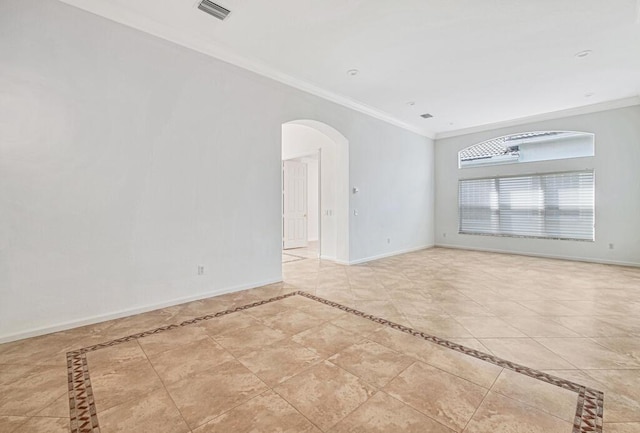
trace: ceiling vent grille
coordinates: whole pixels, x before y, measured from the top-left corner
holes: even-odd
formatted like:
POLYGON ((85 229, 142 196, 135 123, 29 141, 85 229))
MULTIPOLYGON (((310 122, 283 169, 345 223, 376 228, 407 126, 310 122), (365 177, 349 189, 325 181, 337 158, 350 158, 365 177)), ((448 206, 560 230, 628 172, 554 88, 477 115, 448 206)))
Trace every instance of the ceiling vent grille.
POLYGON ((426 114, 422 114, 419 116, 425 119, 431 118, 434 116, 428 113, 424 113, 426 114))
POLYGON ((231 12, 227 9, 209 0, 203 0, 198 4, 198 9, 199 9, 223 21, 229 14, 231 12))

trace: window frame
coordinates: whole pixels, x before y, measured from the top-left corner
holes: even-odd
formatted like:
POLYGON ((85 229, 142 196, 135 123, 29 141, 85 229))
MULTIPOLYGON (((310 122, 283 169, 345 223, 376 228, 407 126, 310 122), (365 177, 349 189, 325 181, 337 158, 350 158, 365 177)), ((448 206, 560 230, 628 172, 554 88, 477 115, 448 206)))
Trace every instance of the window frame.
POLYGON ((589 157, 595 156, 595 133, 591 132, 571 130, 535 130, 504 135, 479 142, 459 150, 457 154, 458 169, 470 169, 500 165, 507 165, 560 160, 589 157), (462 154, 476 148, 481 148, 485 146, 503 146, 503 153, 490 153, 485 156, 463 159, 462 154), (555 155, 550 156, 548 148, 545 156, 532 154, 533 149, 540 150, 551 144, 557 149, 564 149, 565 155, 561 156, 555 155), (569 141, 580 140, 580 144, 577 148, 575 143, 571 144, 569 141), (574 148, 569 152, 567 146, 574 148))

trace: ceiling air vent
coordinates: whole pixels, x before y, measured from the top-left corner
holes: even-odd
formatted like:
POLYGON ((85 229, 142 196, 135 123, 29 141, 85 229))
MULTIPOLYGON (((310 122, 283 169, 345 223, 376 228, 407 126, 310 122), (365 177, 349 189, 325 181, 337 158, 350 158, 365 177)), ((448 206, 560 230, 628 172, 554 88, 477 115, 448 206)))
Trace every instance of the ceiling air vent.
POLYGON ((198 10, 199 9, 223 21, 229 14, 231 12, 227 9, 211 1, 207 0, 202 0, 198 6, 198 10))
POLYGON ((424 113, 426 114, 422 114, 419 116, 425 119, 431 118, 434 116, 428 113, 424 113))

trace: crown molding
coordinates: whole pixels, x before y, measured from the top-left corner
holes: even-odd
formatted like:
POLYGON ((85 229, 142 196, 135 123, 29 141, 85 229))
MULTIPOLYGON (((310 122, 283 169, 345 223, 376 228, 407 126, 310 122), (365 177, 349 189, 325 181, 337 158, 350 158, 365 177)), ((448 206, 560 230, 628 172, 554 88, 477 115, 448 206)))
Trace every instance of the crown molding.
POLYGON ((389 114, 358 101, 327 90, 306 81, 293 77, 263 63, 235 54, 230 50, 206 41, 185 34, 177 29, 128 11, 117 10, 110 7, 108 2, 92 0, 60 0, 61 2, 101 17, 179 45, 236 66, 345 107, 406 130, 431 139, 435 139, 435 132, 420 128, 400 120, 389 114))

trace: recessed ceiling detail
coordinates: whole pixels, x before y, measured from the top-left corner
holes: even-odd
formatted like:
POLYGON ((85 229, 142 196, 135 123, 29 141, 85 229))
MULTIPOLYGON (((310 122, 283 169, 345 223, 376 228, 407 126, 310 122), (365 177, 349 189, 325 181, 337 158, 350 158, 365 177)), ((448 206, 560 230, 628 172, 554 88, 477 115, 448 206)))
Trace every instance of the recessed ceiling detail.
POLYGON ((220 20, 224 20, 229 14, 231 11, 219 5, 208 0, 203 0, 198 4, 198 9, 199 9, 211 15, 220 20))
POLYGON ((419 116, 425 119, 433 118, 434 116, 432 114, 428 113, 424 113, 419 116))

